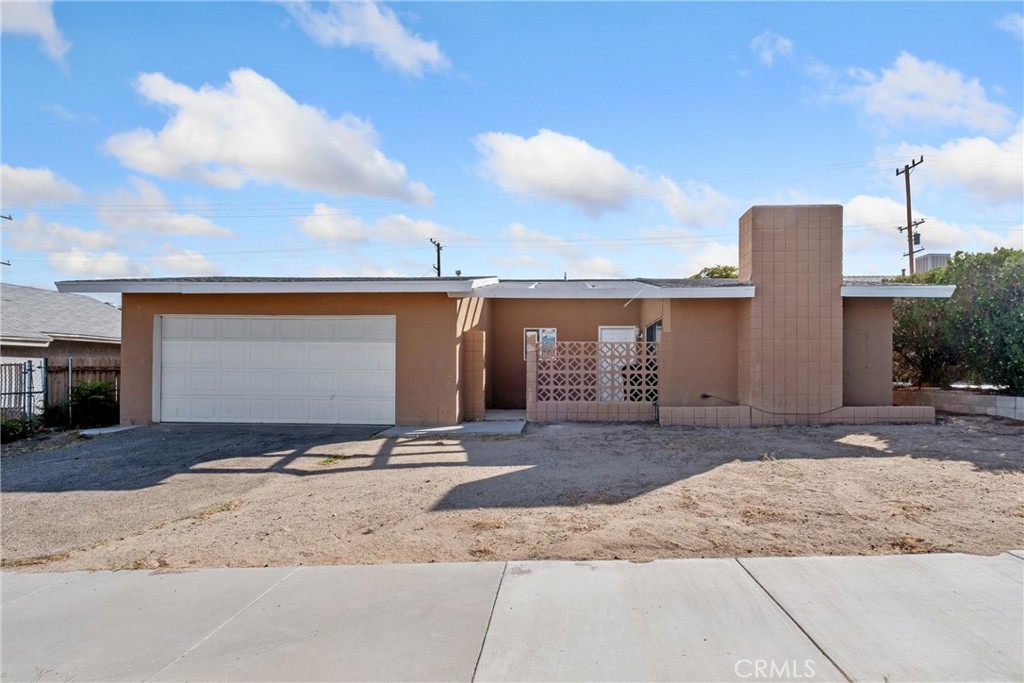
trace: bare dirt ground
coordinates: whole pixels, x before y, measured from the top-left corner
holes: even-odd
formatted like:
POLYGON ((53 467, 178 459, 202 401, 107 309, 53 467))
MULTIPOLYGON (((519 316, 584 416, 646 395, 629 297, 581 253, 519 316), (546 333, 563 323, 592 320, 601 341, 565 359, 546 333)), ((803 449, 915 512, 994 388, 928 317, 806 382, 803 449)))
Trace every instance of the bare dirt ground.
POLYGON ((652 425, 530 425, 519 438, 379 439, 372 428, 333 428, 155 425, 87 440, 68 438, 7 448, 0 464, 3 566, 24 571, 141 568, 185 569, 198 567, 538 559, 650 559, 688 557, 962 552, 988 555, 1024 546, 1024 425, 986 418, 943 416, 935 426, 796 427, 749 429, 660 428, 652 425))

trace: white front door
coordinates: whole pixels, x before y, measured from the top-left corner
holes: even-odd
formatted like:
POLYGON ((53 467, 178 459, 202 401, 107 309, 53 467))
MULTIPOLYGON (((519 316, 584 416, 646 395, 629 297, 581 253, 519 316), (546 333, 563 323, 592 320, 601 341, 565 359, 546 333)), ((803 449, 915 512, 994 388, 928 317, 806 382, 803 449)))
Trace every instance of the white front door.
POLYGON ((285 316, 163 316, 160 322, 158 411, 160 421, 177 422, 352 424, 393 424, 395 416, 395 345, 396 319, 392 316, 299 317, 285 316))

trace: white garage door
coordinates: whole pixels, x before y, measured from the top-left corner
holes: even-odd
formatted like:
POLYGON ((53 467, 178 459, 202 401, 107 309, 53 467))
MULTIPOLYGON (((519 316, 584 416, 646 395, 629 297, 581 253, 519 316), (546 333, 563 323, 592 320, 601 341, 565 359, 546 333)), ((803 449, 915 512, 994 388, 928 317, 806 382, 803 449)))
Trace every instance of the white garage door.
POLYGON ((161 322, 160 351, 159 414, 161 422, 307 423, 330 424, 393 424, 395 415, 395 318, 391 316, 331 317, 251 317, 163 316, 161 322))

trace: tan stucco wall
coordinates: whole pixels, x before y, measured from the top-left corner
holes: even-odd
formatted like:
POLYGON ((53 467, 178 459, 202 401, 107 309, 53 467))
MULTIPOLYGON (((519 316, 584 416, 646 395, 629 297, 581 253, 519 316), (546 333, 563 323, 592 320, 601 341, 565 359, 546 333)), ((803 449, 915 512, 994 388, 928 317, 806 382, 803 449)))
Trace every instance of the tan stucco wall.
POLYGON ((892 300, 887 298, 844 298, 843 303, 843 404, 847 406, 887 406, 892 404, 892 364, 893 330, 892 300))
POLYGON ((486 365, 488 332, 490 328, 490 300, 469 297, 455 300, 457 309, 456 324, 459 377, 458 382, 458 394, 459 420, 472 419, 483 419, 483 415, 477 410, 470 411, 469 401, 478 401, 481 397, 486 406, 489 390, 486 365), (466 332, 482 333, 473 335, 473 349, 471 357, 467 356, 466 332), (468 372, 474 372, 476 377, 467 377, 468 372), (466 417, 471 411, 474 417, 466 417), (478 395, 482 391, 482 397, 478 395))
POLYGON ((643 332, 649 326, 659 320, 664 320, 664 310, 669 304, 671 300, 659 299, 643 299, 638 301, 640 308, 640 322, 639 326, 643 332))
POLYGON ((489 378, 492 386, 490 406, 499 409, 524 409, 526 405, 526 363, 523 357, 523 329, 530 327, 556 327, 559 341, 597 341, 599 326, 630 325, 640 327, 640 306, 636 300, 626 307, 623 300, 588 299, 584 300, 563 299, 539 300, 492 299, 491 304, 491 333, 488 338, 489 378))
MULTIPOLYGON (((159 314, 236 315, 396 315, 396 423, 400 425, 449 424, 457 422, 460 416, 457 302, 444 294, 370 294, 356 295, 334 294, 265 294, 237 295, 123 294, 122 299, 122 378, 121 422, 128 424, 149 423, 152 419, 152 378, 153 318, 159 314)), ((467 308, 465 321, 474 317, 467 308)))
POLYGON ((719 406, 738 401, 738 330, 741 301, 728 299, 681 299, 671 301, 671 329, 663 328, 659 356, 659 403, 664 406, 719 406), (700 393, 707 393, 717 398, 701 399, 700 393))

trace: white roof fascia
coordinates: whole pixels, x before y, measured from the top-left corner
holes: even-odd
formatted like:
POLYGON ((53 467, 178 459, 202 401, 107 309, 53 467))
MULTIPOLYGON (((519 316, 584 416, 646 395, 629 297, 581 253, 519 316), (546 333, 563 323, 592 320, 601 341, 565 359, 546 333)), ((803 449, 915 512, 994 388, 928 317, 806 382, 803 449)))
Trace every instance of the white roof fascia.
POLYGON ((51 333, 46 333, 55 340, 66 341, 95 343, 118 344, 122 343, 119 337, 90 336, 67 334, 51 333))
POLYGON ((10 337, 0 337, 0 344, 4 345, 29 347, 36 348, 47 348, 52 341, 52 339, 45 340, 10 337))
POLYGON ((468 295, 476 283, 488 284, 489 279, 458 281, 382 281, 378 280, 354 281, 161 281, 65 281, 56 283, 58 290, 62 292, 89 293, 169 293, 192 294, 252 294, 285 293, 450 293, 468 295))
POLYGON ((845 285, 841 287, 841 297, 889 298, 950 298, 955 290, 955 285, 924 285, 910 284, 900 285, 896 284, 874 285, 867 284, 863 285, 845 285))
POLYGON ((638 292, 632 288, 567 288, 555 289, 499 288, 489 291, 485 289, 474 289, 471 296, 481 298, 530 299, 671 299, 698 298, 702 299, 719 298, 754 298, 755 287, 751 285, 725 287, 695 287, 661 288, 652 285, 638 292))

